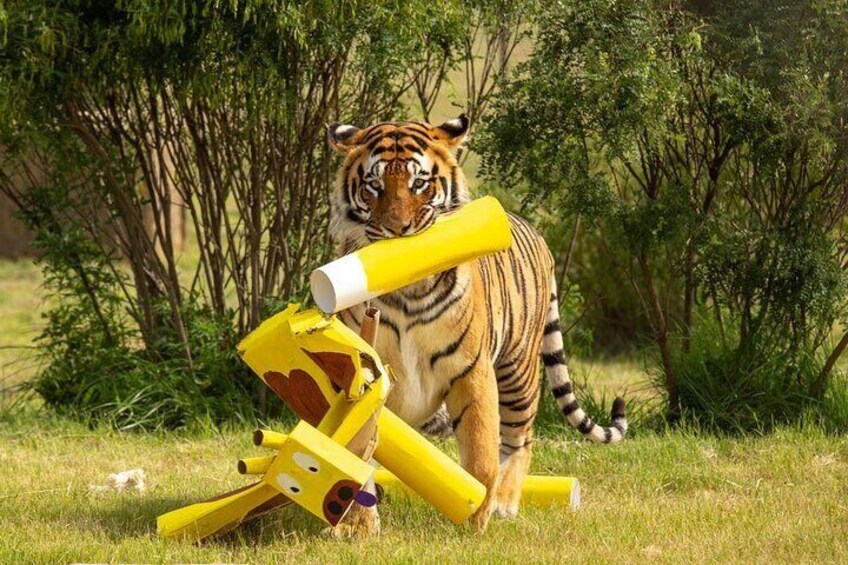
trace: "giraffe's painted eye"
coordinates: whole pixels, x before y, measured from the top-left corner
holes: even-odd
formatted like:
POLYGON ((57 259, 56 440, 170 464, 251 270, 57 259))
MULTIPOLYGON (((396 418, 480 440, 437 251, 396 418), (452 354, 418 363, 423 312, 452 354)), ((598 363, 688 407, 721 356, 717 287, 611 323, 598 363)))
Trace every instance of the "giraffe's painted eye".
POLYGON ((277 482, 280 486, 287 494, 298 495, 302 492, 301 486, 297 480, 290 476, 284 473, 279 473, 276 478, 277 482))
POLYGON ((317 473, 321 470, 318 461, 310 455, 300 452, 295 452, 292 457, 295 463, 303 469, 311 473, 317 473))

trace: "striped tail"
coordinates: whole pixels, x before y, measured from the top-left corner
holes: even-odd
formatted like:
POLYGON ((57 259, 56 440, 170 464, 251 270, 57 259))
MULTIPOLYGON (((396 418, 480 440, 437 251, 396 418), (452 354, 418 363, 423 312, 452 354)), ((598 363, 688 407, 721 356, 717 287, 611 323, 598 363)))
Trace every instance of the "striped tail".
POLYGON ((578 404, 565 360, 564 347, 559 317, 556 281, 552 279, 552 294, 542 342, 542 358, 549 384, 560 410, 565 416, 569 424, 596 443, 609 443, 621 441, 624 437, 628 426, 625 411, 625 401, 620 397, 616 397, 613 403, 611 412, 612 426, 606 427, 595 424, 578 404))

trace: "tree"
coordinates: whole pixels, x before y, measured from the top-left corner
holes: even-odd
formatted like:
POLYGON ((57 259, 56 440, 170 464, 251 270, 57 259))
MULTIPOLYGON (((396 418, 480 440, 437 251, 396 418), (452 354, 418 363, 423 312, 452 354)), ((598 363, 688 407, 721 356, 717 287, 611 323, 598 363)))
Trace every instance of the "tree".
MULTIPOLYGON (((789 367, 782 373, 803 382, 819 401, 824 389, 799 368, 802 360, 816 355, 835 318, 844 310, 844 273, 839 269, 840 249, 837 244, 848 197, 844 92, 844 46, 827 38, 838 30, 844 38, 848 20, 836 3, 818 3, 771 18, 773 30, 793 30, 793 39, 758 36, 756 9, 749 9, 742 18, 710 19, 708 10, 696 15, 683 3, 595 0, 554 6, 539 18, 535 50, 503 89, 481 144, 489 177, 510 182, 528 206, 553 205, 589 221, 630 259, 621 276, 629 278, 651 328, 651 340, 657 348, 672 420, 697 403, 690 372, 692 334, 700 329, 695 309, 712 312, 725 339, 720 356, 728 363, 779 355, 789 367), (756 43, 770 45, 755 58, 749 55, 756 43), (738 29, 751 30, 752 37, 733 37, 738 29)), ((742 362, 726 371, 737 383, 745 380, 742 362)))
MULTIPOLYGON (((125 2, 10 2, 0 16, 0 143, 5 146, 0 188, 20 205, 24 219, 36 230, 44 264, 58 285, 77 279, 84 288, 69 294, 61 285, 64 313, 45 334, 49 346, 81 361, 45 373, 55 381, 44 385, 50 403, 73 402, 89 394, 98 359, 68 346, 75 328, 85 328, 98 347, 119 349, 117 358, 170 367, 190 381, 212 385, 208 375, 221 350, 234 351, 235 341, 283 303, 304 296, 305 274, 329 254, 326 232, 328 198, 338 161, 325 144, 325 124, 337 120, 365 123, 390 118, 401 111, 401 99, 413 83, 407 72, 410 61, 428 61, 428 33, 438 28, 449 42, 460 20, 456 2, 157 2, 133 0, 125 2), (174 246, 173 211, 184 210, 200 257, 179 256, 174 246), (49 168, 48 180, 23 186, 10 181, 24 175, 33 158, 49 168), (214 347, 211 327, 222 331, 214 347)), ((231 354, 220 373, 255 391, 263 411, 265 388, 237 366, 231 354)), ((142 374, 123 364, 110 370, 142 374)), ((128 396, 136 382, 121 389, 128 396)))

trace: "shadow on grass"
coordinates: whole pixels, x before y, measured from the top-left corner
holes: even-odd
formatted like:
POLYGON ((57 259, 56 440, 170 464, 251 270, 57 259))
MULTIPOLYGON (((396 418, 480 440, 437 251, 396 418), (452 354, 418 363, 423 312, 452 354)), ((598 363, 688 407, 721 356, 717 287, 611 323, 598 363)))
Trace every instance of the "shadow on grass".
MULTIPOLYGON (((86 524, 100 532, 104 532, 113 541, 142 537, 156 537, 156 517, 171 511, 202 501, 203 497, 189 499, 173 496, 114 494, 108 499, 79 510, 77 522, 86 524)), ((323 523, 295 505, 278 509, 241 524, 232 531, 204 540, 201 544, 205 546, 218 545, 234 548, 249 546, 266 545, 279 542, 280 538, 292 535, 300 537, 319 537, 324 527, 323 523)))

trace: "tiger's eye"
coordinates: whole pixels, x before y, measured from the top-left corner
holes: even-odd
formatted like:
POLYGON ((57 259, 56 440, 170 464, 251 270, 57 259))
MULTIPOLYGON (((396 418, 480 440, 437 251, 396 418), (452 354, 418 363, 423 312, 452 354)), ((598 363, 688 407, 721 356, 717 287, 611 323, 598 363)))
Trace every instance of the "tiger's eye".
POLYGON ((417 189, 421 189, 425 184, 425 180, 420 178, 414 182, 413 187, 417 189))

